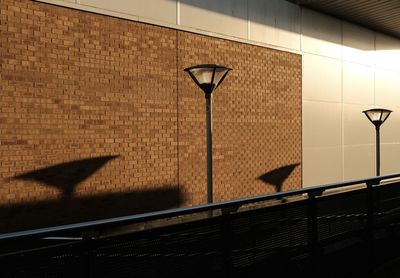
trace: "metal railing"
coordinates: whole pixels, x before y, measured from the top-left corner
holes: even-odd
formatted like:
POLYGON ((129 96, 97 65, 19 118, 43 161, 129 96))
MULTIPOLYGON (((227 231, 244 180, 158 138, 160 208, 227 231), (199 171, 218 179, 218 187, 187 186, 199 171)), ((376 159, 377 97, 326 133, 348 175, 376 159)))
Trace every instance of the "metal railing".
POLYGON ((231 277, 256 274, 262 272, 274 277, 286 277, 294 275, 323 273, 324 277, 347 277, 368 274, 377 265, 396 256, 397 249, 400 245, 400 186, 400 174, 395 174, 301 189, 250 198, 186 208, 176 209, 48 228, 4 234, 0 234, 0 251, 1 277, 187 277, 220 276, 231 277))

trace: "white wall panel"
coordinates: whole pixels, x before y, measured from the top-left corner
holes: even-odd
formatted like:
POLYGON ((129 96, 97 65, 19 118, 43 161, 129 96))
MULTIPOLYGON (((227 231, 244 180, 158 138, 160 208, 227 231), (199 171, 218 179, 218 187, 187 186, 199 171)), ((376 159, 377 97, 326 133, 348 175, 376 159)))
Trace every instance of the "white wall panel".
POLYGON ((374 88, 375 84, 374 79, 375 70, 374 67, 361 65, 347 62, 343 62, 343 103, 350 103, 361 104, 374 105, 374 88))
POLYGON ((89 6, 126 14, 134 15, 136 16, 174 24, 176 23, 176 1, 166 0, 145 0, 147 1, 139 0, 79 0, 78 3, 89 6))
POLYGON ((273 45, 277 45, 296 50, 300 50, 300 7, 286 1, 276 0, 263 1, 255 0, 249 0, 248 3, 250 27, 250 40, 256 41, 273 45))
POLYGON ((376 36, 376 63, 377 67, 381 68, 388 69, 400 72, 400 40, 392 37, 377 33, 376 36))
POLYGON ((321 185, 329 183, 341 182, 342 180, 343 163, 342 152, 342 146, 335 146, 337 147, 313 148, 304 148, 303 151, 303 187, 307 187, 317 185, 321 185))
POLYGON ((352 145, 357 145, 374 144, 375 140, 375 128, 362 111, 369 109, 370 107, 365 106, 361 105, 347 104, 343 104, 343 140, 345 146, 352 145))
POLYGON ((344 165, 343 169, 344 173, 344 180, 346 181, 358 179, 362 179, 370 177, 375 176, 375 145, 363 145, 359 146, 344 146, 344 165))
POLYGON ((400 73, 388 70, 376 69, 376 105, 381 106, 384 108, 391 109, 395 110, 395 108, 400 107, 400 73))
POLYGON ((302 9, 302 38, 301 36, 302 51, 306 52, 340 59, 342 55, 342 42, 341 21, 332 17, 328 16, 306 9, 302 9))
POLYGON ((380 158, 381 166, 380 171, 381 169, 381 175, 384 175, 396 173, 400 173, 400 144, 382 144, 381 147, 381 153, 380 158))
MULTIPOLYGON (((388 143, 393 144, 393 143, 398 144, 400 144, 400 130, 399 126, 400 122, 400 109, 398 108, 392 112, 384 123, 380 128, 380 139, 382 144, 388 143)), ((392 154, 390 155, 394 155, 396 154, 392 154)))
POLYGON ((302 127, 303 141, 303 147, 307 148, 316 147, 325 147, 342 146, 342 125, 341 104, 339 103, 318 102, 308 101, 303 101, 303 123, 302 127))
POLYGON ((374 65, 375 61, 375 33, 372 31, 353 24, 346 22, 342 22, 343 30, 343 60, 369 65, 374 65))
POLYGON ((315 55, 305 53, 303 56, 303 99, 310 100, 315 100, 335 102, 342 102, 341 68, 341 64, 340 60, 333 59, 315 55))
POLYGON ((217 0, 219 1, 211 0, 181 0, 180 5, 180 23, 182 26, 194 28, 213 32, 236 37, 247 39, 247 31, 248 27, 247 22, 247 0, 217 0))

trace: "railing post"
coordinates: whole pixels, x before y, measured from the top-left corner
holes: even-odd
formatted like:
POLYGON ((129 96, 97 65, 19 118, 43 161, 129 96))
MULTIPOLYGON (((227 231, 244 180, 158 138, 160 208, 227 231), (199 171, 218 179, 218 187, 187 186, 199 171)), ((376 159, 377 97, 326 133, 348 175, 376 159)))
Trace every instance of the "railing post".
POLYGON ((307 223, 308 227, 308 246, 311 257, 311 271, 313 275, 319 272, 320 266, 320 251, 318 235, 318 227, 317 210, 317 206, 316 197, 321 195, 324 191, 319 191, 315 192, 311 192, 307 193, 309 202, 308 203, 308 219, 307 223))
POLYGON ((233 273, 232 274, 233 269, 232 268, 233 264, 232 259, 232 234, 231 215, 232 213, 237 211, 238 207, 226 207, 228 208, 223 208, 221 209, 222 215, 222 224, 223 240, 223 265, 225 276, 225 277, 229 278, 232 277, 233 273))
POLYGON ((82 278, 90 278, 94 277, 93 268, 93 257, 94 239, 98 236, 98 232, 92 230, 90 231, 86 231, 82 233, 82 239, 83 241, 81 245, 82 247, 81 253, 83 258, 82 259, 82 278))
POLYGON ((374 268, 376 262, 375 259, 375 244, 374 231, 375 227, 374 214, 375 211, 374 206, 374 185, 379 184, 380 180, 374 180, 366 183, 367 187, 366 208, 367 221, 366 226, 366 241, 368 256, 368 266, 371 272, 374 268))

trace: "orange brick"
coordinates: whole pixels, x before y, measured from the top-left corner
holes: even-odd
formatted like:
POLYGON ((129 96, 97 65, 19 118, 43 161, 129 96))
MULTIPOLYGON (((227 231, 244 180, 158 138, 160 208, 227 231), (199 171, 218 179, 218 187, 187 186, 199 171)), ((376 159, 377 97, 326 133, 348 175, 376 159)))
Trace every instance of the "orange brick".
MULTIPOLYGON (((7 159, 0 166, 0 176, 6 180, 0 188, 0 219, 3 224, 0 232, 81 221, 143 212, 143 206, 147 205, 147 209, 161 209, 160 204, 167 199, 172 201, 172 206, 189 206, 204 203, 206 196, 206 170, 205 105, 204 95, 182 69, 200 63, 216 63, 234 68, 214 94, 213 136, 214 148, 214 190, 215 202, 275 192, 275 188, 258 180, 258 176, 283 166, 301 162, 301 59, 300 55, 195 34, 26 0, 2 1, 1 17, 7 17, 8 28, 0 38, 2 63, 0 75, 2 90, 0 96, 0 154, 7 159), (141 194, 173 188, 177 190, 175 195, 160 198, 152 195, 122 207, 106 200, 117 194, 141 194), (119 156, 96 168, 88 164, 59 174, 57 165, 112 155, 119 156), (39 179, 13 177, 48 168, 53 169, 49 176, 56 175, 63 185, 52 185, 39 179), (90 176, 75 182, 73 192, 68 203, 61 187, 86 170, 90 176), (52 217, 40 215, 42 205, 52 212, 52 217), (13 207, 18 209, 21 218, 16 218, 13 207), (89 202, 96 202, 94 209, 90 211, 89 202)), ((283 184, 283 191, 301 187, 301 164, 293 172, 283 184)))

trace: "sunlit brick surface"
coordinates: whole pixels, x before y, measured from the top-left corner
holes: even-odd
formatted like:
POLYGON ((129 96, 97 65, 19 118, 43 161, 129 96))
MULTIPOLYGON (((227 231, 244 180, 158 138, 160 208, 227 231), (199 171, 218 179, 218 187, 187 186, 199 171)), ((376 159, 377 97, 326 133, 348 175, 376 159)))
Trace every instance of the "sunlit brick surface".
MULTIPOLYGON (((211 62, 234 68, 214 94, 213 118, 214 176, 214 192, 216 201, 259 195, 276 191, 276 187, 255 179, 261 175, 281 167, 301 162, 301 56, 284 52, 187 33, 178 32, 178 69, 192 65, 211 62)), ((179 159, 180 183, 191 204, 206 202, 205 186, 206 182, 205 129, 205 104, 204 95, 183 72, 179 72, 179 130, 180 140, 179 159)), ((298 165, 283 183, 282 190, 298 189, 301 184, 301 170, 298 165)))
MULTIPOLYGON (((261 175, 280 167, 301 162, 301 59, 299 55, 189 33, 30 1, 0 0, 0 67, 0 156, 0 216, 11 230, 17 215, 40 219, 40 213, 48 213, 47 204, 58 217, 50 217, 44 224, 37 220, 22 227, 59 224, 122 214, 109 198, 116 195, 123 199, 125 195, 171 189, 172 195, 136 195, 145 196, 124 214, 140 212, 151 209, 153 203, 157 209, 176 206, 188 206, 204 203, 206 199, 205 101, 203 94, 183 71, 185 67, 200 63, 217 63, 234 68, 214 94, 214 200, 219 201, 274 192, 276 187, 256 179, 261 175), (76 208, 89 209, 92 197, 96 199, 96 204, 86 218, 72 213, 76 208), (41 212, 32 216, 22 212, 40 206, 41 212), (139 209, 139 202, 147 205, 146 209, 139 209), (71 162, 83 164, 71 168, 71 162), (111 160, 97 161, 113 156, 111 160)), ((301 187, 301 164, 294 169, 283 183, 282 191, 301 187)))

